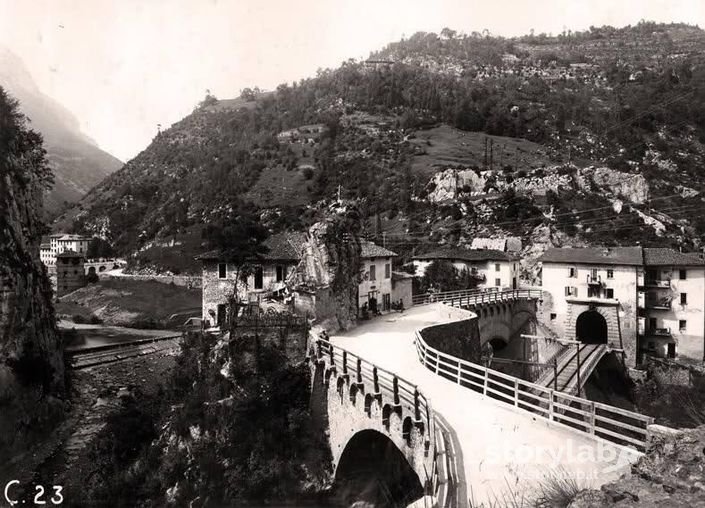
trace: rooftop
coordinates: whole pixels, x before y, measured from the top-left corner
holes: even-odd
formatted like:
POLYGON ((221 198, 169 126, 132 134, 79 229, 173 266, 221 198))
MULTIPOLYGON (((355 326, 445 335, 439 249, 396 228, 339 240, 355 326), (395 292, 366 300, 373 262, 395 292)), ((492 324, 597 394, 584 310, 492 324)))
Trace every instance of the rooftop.
POLYGON ((700 253, 683 253, 667 248, 643 248, 645 266, 705 266, 705 260, 700 253))
POLYGON ((377 245, 372 242, 363 240, 361 242, 361 258, 388 257, 395 257, 398 255, 396 253, 383 247, 377 245))
POLYGON ((538 260, 544 263, 590 264, 615 265, 640 266, 643 264, 642 247, 585 247, 583 248, 549 248, 538 260))
MULTIPOLYGON (((302 249, 307 237, 306 233, 300 232, 287 232, 273 235, 267 238, 263 243, 267 250, 267 252, 259 256, 260 259, 274 261, 291 261, 295 262, 301 259, 302 249)), ((226 261, 228 257, 227 254, 217 250, 213 250, 200 255, 195 259, 204 260, 213 260, 226 261)))
POLYGON ((475 261, 511 261, 516 260, 511 254, 494 249, 475 249, 453 248, 448 248, 417 255, 411 259, 418 260, 435 260, 439 259, 448 260, 475 261))

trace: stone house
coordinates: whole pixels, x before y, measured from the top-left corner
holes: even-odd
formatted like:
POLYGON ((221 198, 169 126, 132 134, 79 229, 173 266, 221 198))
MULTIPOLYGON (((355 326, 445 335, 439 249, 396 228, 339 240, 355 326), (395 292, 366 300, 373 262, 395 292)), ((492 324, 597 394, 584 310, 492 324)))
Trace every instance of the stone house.
POLYGON ((423 277, 428 266, 435 261, 450 261, 457 270, 462 271, 466 270, 478 280, 478 288, 516 289, 518 285, 517 274, 518 260, 513 254, 493 249, 479 249, 448 248, 414 256, 412 261, 416 269, 416 277, 423 277))
POLYGON ((639 363, 642 354, 702 361, 705 353, 705 260, 698 254, 679 253, 671 249, 657 249, 637 247, 616 247, 612 248, 554 248, 547 250, 539 260, 542 264, 542 288, 545 294, 540 310, 540 317, 559 337, 590 343, 606 343, 615 348, 624 348, 626 363, 633 368, 639 363))
POLYGON ((361 241, 361 279, 358 290, 358 309, 362 309, 366 305, 371 310, 376 309, 381 312, 386 312, 390 310, 392 301, 398 301, 404 295, 393 295, 392 278, 392 260, 397 254, 385 248, 368 241, 361 241))
POLYGON ((301 250, 306 238, 305 233, 293 232, 273 235, 264 242, 267 252, 249 263, 247 269, 237 265, 215 250, 197 257, 202 261, 202 316, 204 327, 220 326, 226 321, 229 298, 236 293, 240 301, 255 302, 285 290, 285 282, 288 276, 301 258, 301 250))

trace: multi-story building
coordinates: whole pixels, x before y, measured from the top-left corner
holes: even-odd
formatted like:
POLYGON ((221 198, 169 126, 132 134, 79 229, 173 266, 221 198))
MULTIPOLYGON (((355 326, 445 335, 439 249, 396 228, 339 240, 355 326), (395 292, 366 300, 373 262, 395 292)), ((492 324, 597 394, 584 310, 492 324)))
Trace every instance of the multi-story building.
POLYGON ((466 271, 477 279, 479 288, 502 288, 517 289, 517 258, 509 253, 491 249, 476 249, 449 248, 418 255, 411 258, 416 269, 416 277, 422 277, 429 265, 435 261, 449 261, 459 271, 466 271))
MULTIPOLYGON (((218 326, 225 323, 229 300, 236 291, 239 301, 258 301, 263 297, 286 291, 287 278, 302 259, 306 233, 285 233, 270 237, 264 242, 268 252, 249 263, 246 277, 242 277, 244 269, 224 258, 219 252, 211 252, 198 257, 202 262, 202 318, 205 327, 218 326)), ((396 256, 394 252, 366 241, 361 241, 361 280, 358 287, 358 310, 366 305, 368 309, 383 312, 391 310, 393 301, 403 300, 407 306, 411 300, 411 284, 403 281, 403 276, 392 279, 392 259, 396 256)))
POLYGON ((612 248, 555 248, 547 250, 541 258, 544 296, 540 311, 541 320, 560 336, 588 343, 605 343, 624 350, 626 362, 631 366, 638 364, 641 353, 702 361, 705 353, 705 260, 698 254, 684 254, 668 249, 655 249, 636 247, 616 247, 612 248))
POLYGON ((701 361, 705 354, 705 260, 698 254, 682 253, 669 249, 644 248, 644 275, 641 282, 640 304, 644 310, 640 328, 643 339, 641 343, 642 350, 648 354, 673 358, 678 357, 701 361))
POLYGON ((392 265, 392 260, 397 254, 385 248, 368 241, 361 241, 361 253, 362 275, 358 290, 358 308, 362 309, 365 305, 372 311, 385 312, 391 310, 391 304, 393 296, 392 265))
POLYGON ((42 238, 42 242, 40 248, 40 259, 50 269, 55 266, 58 255, 64 252, 70 251, 81 255, 85 257, 88 250, 88 246, 90 242, 90 238, 80 235, 59 233, 61 234, 55 234, 42 238))
POLYGON ((240 301, 257 301, 262 297, 284 289, 286 278, 301 258, 301 250, 306 237, 304 233, 287 233, 272 236, 264 242, 268 252, 244 267, 231 262, 219 252, 215 251, 199 256, 202 263, 202 319, 206 327, 219 326, 227 320, 228 300, 236 294, 240 301))

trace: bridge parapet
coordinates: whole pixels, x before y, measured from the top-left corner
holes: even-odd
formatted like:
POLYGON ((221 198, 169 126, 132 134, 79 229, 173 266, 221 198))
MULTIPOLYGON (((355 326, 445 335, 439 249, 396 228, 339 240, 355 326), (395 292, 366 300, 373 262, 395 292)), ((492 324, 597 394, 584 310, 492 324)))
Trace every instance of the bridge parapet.
POLYGON ((443 303, 458 307, 473 306, 492 303, 508 302, 520 299, 541 299, 543 294, 542 290, 531 289, 498 290, 494 289, 486 289, 482 290, 466 290, 437 293, 431 293, 423 295, 416 295, 412 297, 413 305, 425 305, 435 303, 443 303))
POLYGON ((325 390, 329 425, 329 436, 336 474, 347 445, 355 435, 364 430, 373 430, 388 437, 401 452, 417 475, 426 495, 433 497, 435 506, 446 507, 451 499, 449 492, 450 483, 448 476, 449 466, 446 454, 446 437, 442 428, 437 422, 430 401, 414 384, 395 374, 371 363, 350 352, 319 337, 312 342, 312 356, 315 360, 315 367, 322 370, 321 381, 325 390))
POLYGON ((654 422, 653 418, 623 409, 577 397, 524 380, 444 353, 428 345, 423 336, 423 329, 416 331, 415 344, 419 361, 429 370, 464 387, 513 406, 519 410, 527 411, 541 418, 570 427, 580 432, 605 439, 617 444, 635 447, 642 452, 646 447, 648 436, 647 428, 654 422))

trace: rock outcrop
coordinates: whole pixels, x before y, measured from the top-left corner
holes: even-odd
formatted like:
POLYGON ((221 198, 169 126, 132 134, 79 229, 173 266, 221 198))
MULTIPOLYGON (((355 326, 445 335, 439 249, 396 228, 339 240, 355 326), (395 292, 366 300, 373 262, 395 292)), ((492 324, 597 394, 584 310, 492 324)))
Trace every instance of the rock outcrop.
POLYGON ((24 128, 24 120, 17 112, 16 106, 0 87, 0 458, 23 444, 25 439, 61 412, 62 403, 55 397, 63 395, 64 385, 63 347, 56 328, 52 303, 52 290, 44 267, 39 258, 39 247, 42 231, 42 193, 50 176, 46 166, 40 136, 24 128))
POLYGON ((649 197, 649 185, 643 175, 639 174, 626 173, 618 171, 605 167, 596 168, 594 167, 589 167, 577 171, 576 180, 580 189, 590 191, 595 185, 607 193, 630 202, 640 204, 645 202, 649 197))
POLYGON ((287 280, 287 286, 297 295, 296 300, 300 302, 308 300, 306 311, 314 315, 316 324, 327 330, 349 329, 355 322, 357 314, 357 293, 361 270, 359 233, 361 223, 358 210, 352 203, 333 203, 327 212, 327 218, 313 225, 309 230, 308 238, 302 249, 302 259, 287 280))
POLYGON ((694 429, 680 430, 658 429, 653 433, 648 452, 632 468, 631 474, 604 486, 599 491, 587 490, 580 493, 569 506, 573 508, 581 508, 609 506, 637 506, 642 507, 671 506, 705 506, 705 425, 694 429))
POLYGON ((452 169, 447 169, 436 174, 428 184, 432 188, 428 196, 429 201, 436 203, 441 203, 455 200, 462 194, 469 194, 483 192, 487 180, 473 170, 469 169, 464 170, 452 169))

